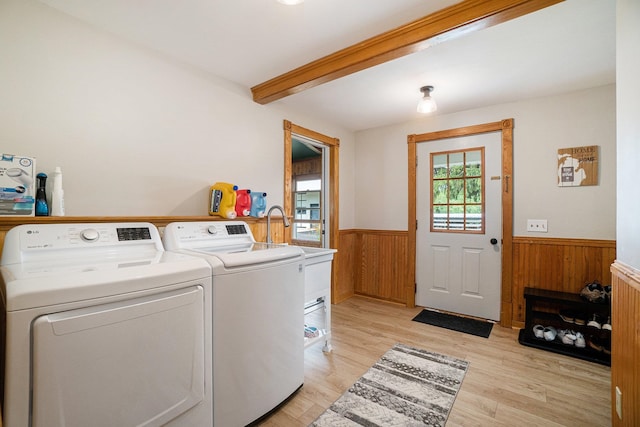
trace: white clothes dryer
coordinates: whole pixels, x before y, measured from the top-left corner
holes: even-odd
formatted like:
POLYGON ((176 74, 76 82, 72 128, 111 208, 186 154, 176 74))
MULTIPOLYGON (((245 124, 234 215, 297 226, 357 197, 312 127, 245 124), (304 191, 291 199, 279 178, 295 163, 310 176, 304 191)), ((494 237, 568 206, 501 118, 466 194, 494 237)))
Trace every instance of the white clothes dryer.
POLYGON ((213 323, 213 373, 214 427, 238 427, 253 423, 277 407, 302 386, 304 379, 304 253, 299 247, 255 242, 248 224, 241 221, 173 222, 165 228, 163 238, 165 249, 204 258, 212 265, 213 323))
POLYGON ((211 267, 201 259, 164 251, 158 231, 151 223, 122 223, 90 224, 24 224, 11 229, 6 235, 0 266, 0 300, 5 320, 3 386, 3 414, 5 427, 42 426, 210 426, 212 422, 211 345, 211 267))

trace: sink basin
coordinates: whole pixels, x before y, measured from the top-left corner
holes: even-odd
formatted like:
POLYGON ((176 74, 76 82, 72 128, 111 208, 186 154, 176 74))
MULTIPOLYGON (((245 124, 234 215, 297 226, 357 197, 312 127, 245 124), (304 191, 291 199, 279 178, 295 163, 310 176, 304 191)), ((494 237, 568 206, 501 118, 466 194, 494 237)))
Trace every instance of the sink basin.
POLYGON ((296 246, 303 250, 308 265, 326 261, 331 261, 333 258, 333 254, 337 252, 337 249, 312 247, 296 246))

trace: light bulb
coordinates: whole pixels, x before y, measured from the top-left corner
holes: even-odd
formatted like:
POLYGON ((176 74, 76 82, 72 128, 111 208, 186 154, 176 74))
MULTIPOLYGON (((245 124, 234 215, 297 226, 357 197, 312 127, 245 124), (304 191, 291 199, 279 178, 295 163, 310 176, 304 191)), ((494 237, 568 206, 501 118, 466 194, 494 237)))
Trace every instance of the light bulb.
POLYGON ((424 96, 419 102, 416 110, 420 113, 429 113, 433 112, 437 110, 437 105, 434 99, 430 95, 431 91, 433 91, 433 86, 425 86, 420 89, 424 96))

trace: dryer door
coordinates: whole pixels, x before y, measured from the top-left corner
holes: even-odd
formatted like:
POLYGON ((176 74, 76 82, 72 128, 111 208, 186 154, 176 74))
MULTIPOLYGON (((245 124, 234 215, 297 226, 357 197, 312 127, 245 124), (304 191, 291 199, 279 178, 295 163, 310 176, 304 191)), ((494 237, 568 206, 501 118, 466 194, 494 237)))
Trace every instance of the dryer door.
POLYGON ((36 319, 32 326, 33 350, 31 383, 32 389, 32 426, 158 426, 166 423, 203 400, 204 390, 204 291, 200 285, 186 288, 145 297, 42 316, 36 319))

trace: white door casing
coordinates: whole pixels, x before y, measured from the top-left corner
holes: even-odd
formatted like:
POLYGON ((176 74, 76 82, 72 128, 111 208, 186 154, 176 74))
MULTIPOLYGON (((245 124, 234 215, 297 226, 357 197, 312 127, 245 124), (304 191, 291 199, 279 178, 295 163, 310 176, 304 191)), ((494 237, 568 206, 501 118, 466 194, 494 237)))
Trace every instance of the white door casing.
POLYGON ((431 141, 417 144, 418 163, 416 173, 416 212, 418 223, 416 234, 416 305, 493 320, 500 320, 502 214, 501 185, 501 132, 491 132, 431 141), (431 153, 480 148, 485 146, 483 180, 485 203, 485 233, 431 231, 431 153), (490 242, 496 238, 496 245, 490 242))

